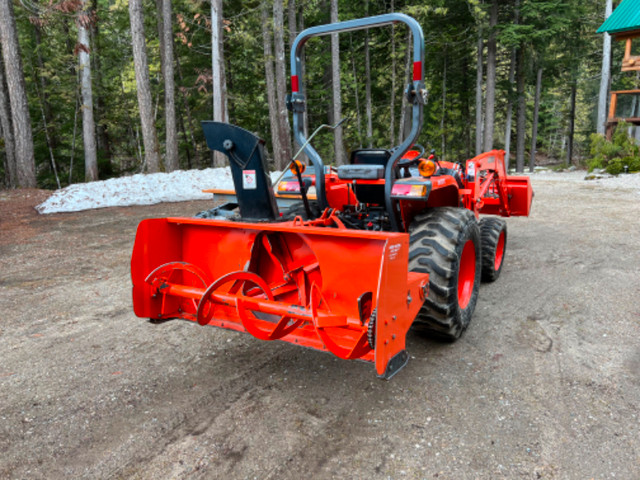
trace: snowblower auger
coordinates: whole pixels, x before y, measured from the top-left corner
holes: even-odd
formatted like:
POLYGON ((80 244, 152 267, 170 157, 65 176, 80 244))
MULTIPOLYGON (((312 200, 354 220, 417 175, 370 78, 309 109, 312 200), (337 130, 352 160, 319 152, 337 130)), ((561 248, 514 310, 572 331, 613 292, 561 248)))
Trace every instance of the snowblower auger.
POLYGON ((427 293, 428 275, 408 272, 408 236, 399 233, 366 232, 320 226, 333 221, 331 216, 304 223, 300 219, 290 222, 260 224, 191 218, 146 219, 139 225, 133 253, 132 268, 134 309, 137 316, 157 319, 180 318, 196 322, 249 333, 262 340, 279 340, 330 352, 343 359, 361 359, 374 362, 379 376, 389 378, 406 363, 405 336, 427 293))

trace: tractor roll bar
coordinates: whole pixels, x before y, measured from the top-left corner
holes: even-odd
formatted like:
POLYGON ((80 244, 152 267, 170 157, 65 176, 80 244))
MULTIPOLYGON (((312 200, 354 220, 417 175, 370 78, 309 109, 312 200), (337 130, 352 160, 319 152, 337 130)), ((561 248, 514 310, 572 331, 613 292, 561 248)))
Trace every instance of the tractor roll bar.
MULTIPOLYGON (((291 54, 291 77, 292 93, 290 99, 290 107, 293 113, 293 127, 295 139, 300 146, 304 145, 307 141, 304 134, 303 119, 305 108, 304 84, 300 75, 302 68, 302 54, 304 46, 309 39, 334 33, 353 31, 402 23, 406 24, 412 32, 413 40, 413 81, 407 87, 406 93, 412 105, 412 128, 409 135, 400 146, 394 149, 385 171, 385 197, 392 226, 395 231, 400 230, 400 224, 397 207, 391 199, 391 192, 393 181, 395 177, 395 165, 415 142, 422 127, 423 115, 423 110, 426 94, 424 83, 424 38, 421 26, 415 19, 399 12, 313 27, 304 30, 296 38, 293 44, 291 54)), ((321 208, 327 208, 323 162, 317 151, 308 143, 303 149, 314 165, 316 181, 316 194, 321 208)))

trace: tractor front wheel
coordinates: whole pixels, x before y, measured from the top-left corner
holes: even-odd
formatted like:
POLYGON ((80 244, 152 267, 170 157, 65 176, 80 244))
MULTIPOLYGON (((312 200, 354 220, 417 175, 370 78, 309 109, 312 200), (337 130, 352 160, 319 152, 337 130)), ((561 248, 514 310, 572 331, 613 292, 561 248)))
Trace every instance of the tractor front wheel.
POLYGON ((492 282, 498 279, 500 275, 506 250, 507 240, 507 228, 506 223, 502 218, 487 217, 480 220, 480 225, 482 245, 482 280, 486 282, 492 282))
POLYGON ((472 212, 464 208, 445 207, 432 209, 416 217, 409 229, 410 237, 409 270, 429 274, 429 294, 416 318, 414 324, 422 327, 434 336, 447 341, 455 341, 468 326, 476 306, 481 276, 482 265, 480 228, 472 212))

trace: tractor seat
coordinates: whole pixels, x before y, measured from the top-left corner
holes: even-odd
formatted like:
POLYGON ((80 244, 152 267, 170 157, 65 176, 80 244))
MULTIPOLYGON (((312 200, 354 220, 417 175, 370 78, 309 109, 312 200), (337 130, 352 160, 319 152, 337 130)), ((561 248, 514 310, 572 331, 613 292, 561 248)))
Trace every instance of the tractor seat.
POLYGON ((384 149, 359 149, 351 152, 350 160, 350 164, 355 165, 381 165, 385 168, 391 156, 391 151, 384 149))
POLYGON ((355 164, 353 165, 342 165, 337 168, 338 177, 342 180, 376 180, 384 178, 385 172, 385 167, 381 165, 359 164, 355 164))
POLYGON ((391 156, 390 151, 383 149, 359 149, 351 152, 350 161, 350 165, 343 165, 338 167, 338 175, 340 179, 347 180, 376 180, 384 178, 386 166, 391 156))
MULTIPOLYGON (((350 159, 350 165, 345 165, 339 166, 337 170, 338 176, 341 180, 379 180, 385 178, 385 168, 392 154, 388 150, 380 149, 360 149, 352 151, 350 159)), ((357 181, 354 187, 354 191, 359 202, 363 203, 384 205, 384 185, 374 185, 358 184, 357 181)))

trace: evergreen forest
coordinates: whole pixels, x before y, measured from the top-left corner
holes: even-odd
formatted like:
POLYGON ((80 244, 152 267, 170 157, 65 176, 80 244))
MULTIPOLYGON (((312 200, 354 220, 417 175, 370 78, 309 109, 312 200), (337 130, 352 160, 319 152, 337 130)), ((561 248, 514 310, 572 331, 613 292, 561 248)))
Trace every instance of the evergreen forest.
MULTIPOLYGON (((425 79, 429 95, 420 143, 446 160, 463 161, 493 147, 508 150, 511 169, 522 171, 537 163, 586 165, 591 135, 595 133, 603 54, 603 36, 595 33, 605 18, 605 0, 436 0, 408 2, 400 0, 210 0, 0 0, 0 119, 0 182, 4 188, 31 187, 54 189, 73 183, 139 173, 204 168, 226 164, 207 149, 199 122, 212 119, 234 123, 265 138, 272 168, 284 168, 299 148, 293 143, 285 96, 291 90, 289 56, 294 37, 306 27, 392 12, 406 13, 420 22, 425 36, 425 79)), ((305 47, 304 69, 308 131, 348 118, 338 131, 325 130, 312 141, 326 162, 343 163, 351 150, 363 147, 391 148, 401 142, 407 122, 404 88, 411 78, 411 37, 401 24, 341 34, 333 44, 330 36, 312 39, 305 47)), ((624 47, 612 42, 610 90, 636 89, 639 77, 618 71, 624 47)))

